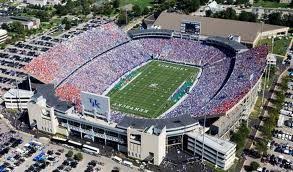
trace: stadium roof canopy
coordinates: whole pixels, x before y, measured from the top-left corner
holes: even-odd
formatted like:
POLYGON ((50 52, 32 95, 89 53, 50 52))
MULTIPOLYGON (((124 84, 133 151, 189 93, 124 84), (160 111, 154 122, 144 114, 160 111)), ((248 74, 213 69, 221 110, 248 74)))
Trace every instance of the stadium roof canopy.
POLYGON ((36 98, 41 96, 45 98, 46 100, 47 105, 51 106, 49 107, 54 107, 60 111, 65 112, 72 107, 73 107, 70 103, 60 100, 58 96, 57 98, 55 95, 55 89, 53 84, 41 84, 39 85, 38 85, 36 90, 37 90, 35 95, 33 96, 36 97, 36 98))
POLYGON ((217 42, 219 42, 228 46, 229 47, 233 48, 234 50, 238 51, 242 50, 247 49, 247 47, 240 43, 232 40, 230 40, 227 38, 216 36, 211 36, 210 38, 209 36, 207 40, 217 42))
POLYGON ((250 45, 255 46, 258 39, 260 35, 259 35, 262 31, 262 36, 272 36, 282 32, 287 33, 289 29, 288 27, 273 25, 265 24, 250 22, 238 21, 234 20, 222 19, 206 17, 186 15, 182 14, 162 12, 153 25, 158 26, 162 29, 167 29, 176 31, 180 31, 181 23, 183 20, 198 21, 201 23, 201 35, 206 36, 218 36, 227 37, 230 35, 237 35, 241 37, 241 42, 250 45))

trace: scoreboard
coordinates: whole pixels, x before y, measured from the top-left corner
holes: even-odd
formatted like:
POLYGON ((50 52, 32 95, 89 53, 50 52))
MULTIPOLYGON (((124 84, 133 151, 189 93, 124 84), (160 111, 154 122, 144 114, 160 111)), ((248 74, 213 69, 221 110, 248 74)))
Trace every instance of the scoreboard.
POLYGON ((193 37, 195 37, 199 38, 200 33, 201 29, 201 23, 197 21, 193 21, 183 20, 181 23, 181 34, 187 34, 193 37))

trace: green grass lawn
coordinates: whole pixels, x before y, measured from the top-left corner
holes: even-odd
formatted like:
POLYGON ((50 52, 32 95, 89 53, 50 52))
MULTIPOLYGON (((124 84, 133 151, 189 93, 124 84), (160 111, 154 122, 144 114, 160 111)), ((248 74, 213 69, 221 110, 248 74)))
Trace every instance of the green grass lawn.
POLYGON ((281 3, 277 2, 267 1, 259 0, 259 2, 253 4, 253 6, 258 7, 262 6, 260 7, 271 8, 288 8, 288 4, 281 3))
POLYGON ((169 99, 176 90, 178 88, 186 81, 194 81, 197 76, 199 72, 199 68, 171 63, 164 62, 160 61, 153 61, 140 68, 135 71, 136 75, 125 84, 124 87, 113 89, 109 92, 108 96, 110 96, 112 109, 127 113, 145 117, 150 118, 156 118, 171 107, 175 102, 169 99))
POLYGON ((152 4, 150 4, 154 1, 152 0, 120 0, 120 6, 122 7, 128 4, 133 4, 133 5, 137 4, 138 5, 143 9, 148 6, 152 6, 152 4))
MULTIPOLYGON (((275 38, 274 41, 273 53, 276 54, 284 56, 286 53, 288 47, 292 38, 286 37, 289 39, 284 38, 280 39, 279 38, 275 38)), ((272 46, 272 39, 263 39, 261 40, 260 40, 258 44, 261 45, 265 44, 269 46, 270 47, 272 46)), ((272 49, 270 48, 270 53, 272 49)))

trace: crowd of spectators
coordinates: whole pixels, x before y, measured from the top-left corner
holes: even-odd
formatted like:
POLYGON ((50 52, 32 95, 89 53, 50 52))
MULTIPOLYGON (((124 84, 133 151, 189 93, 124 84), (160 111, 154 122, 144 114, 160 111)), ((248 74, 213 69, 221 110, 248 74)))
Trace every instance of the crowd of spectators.
POLYGON ((224 53, 217 48, 210 46, 206 45, 202 42, 189 41, 189 40, 173 38, 169 39, 160 39, 146 38, 144 39, 140 39, 142 46, 146 49, 149 54, 154 55, 160 55, 159 59, 163 60, 172 61, 180 63, 196 65, 201 66, 207 65, 211 63, 216 62, 226 57, 224 53))
POLYGON ((223 113, 230 109, 238 103, 252 88, 260 78, 265 68, 266 62, 266 57, 268 53, 268 50, 266 46, 259 46, 261 47, 254 48, 247 51, 236 56, 236 62, 232 73, 224 87, 220 91, 200 112, 203 114, 207 114, 209 115, 223 113))
POLYGON ((75 90, 80 90, 95 93, 100 95, 117 80, 123 75, 138 66, 150 59, 150 56, 146 55, 143 48, 138 41, 131 41, 120 46, 112 50, 105 53, 98 58, 96 58, 86 65, 81 68, 76 72, 72 75, 67 78, 57 89, 57 95, 64 100, 74 102, 78 97, 79 100, 79 93, 75 90))
POLYGON ((36 58, 29 64, 25 66, 25 70, 31 75, 37 78, 41 81, 45 83, 54 83, 58 85, 64 78, 71 74, 71 72, 75 70, 87 62, 99 56, 98 55, 112 48, 129 40, 129 37, 122 31, 113 23, 108 23, 83 33, 68 40, 59 44, 45 53, 36 58))

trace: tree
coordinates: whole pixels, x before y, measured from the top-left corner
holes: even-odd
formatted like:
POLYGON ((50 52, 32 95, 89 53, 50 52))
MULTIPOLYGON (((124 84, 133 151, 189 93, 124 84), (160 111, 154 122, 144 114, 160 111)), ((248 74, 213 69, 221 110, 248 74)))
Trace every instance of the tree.
POLYGON ((66 16, 62 21, 61 23, 65 25, 65 28, 63 29, 68 30, 71 28, 71 20, 70 22, 66 16))
POLYGON ((232 8, 227 8, 225 11, 225 17, 226 19, 230 19, 235 20, 237 18, 236 11, 232 8))
POLYGON ((90 14, 91 10, 90 9, 90 4, 86 3, 87 4, 83 6, 82 12, 85 16, 86 15, 90 14))
POLYGON ((3 44, 0 44, 0 48, 1 50, 6 48, 6 44, 5 43, 1 43, 3 44))
POLYGON ((9 25, 7 23, 3 23, 1 26, 1 28, 5 30, 9 30, 9 25))
POLYGON ((68 14, 69 13, 69 9, 67 8, 65 8, 67 7, 60 4, 56 5, 54 7, 56 11, 55 11, 57 15, 62 16, 64 16, 68 14))
MULTIPOLYGON (((71 12, 72 14, 72 12, 77 5, 78 4, 74 4, 76 3, 71 0, 67 0, 67 2, 65 6, 65 8, 67 8, 70 14, 71 12)), ((78 2, 77 0, 76 2, 78 2)))
POLYGON ((205 13, 206 17, 211 17, 212 15, 212 11, 210 10, 206 10, 205 13))
POLYGON ((79 152, 75 154, 74 157, 75 160, 80 161, 83 159, 83 154, 79 152))
POLYGON ((232 5, 234 2, 234 0, 227 0, 226 4, 232 5))
POLYGON ((205 5, 210 1, 207 0, 200 0, 200 5, 205 5))
POLYGON ((148 15, 146 14, 150 13, 150 11, 148 7, 145 7, 142 12, 143 15, 148 15))
POLYGON ((94 16, 95 16, 100 13, 99 12, 100 9, 97 5, 93 5, 91 9, 91 11, 92 11, 94 16))
POLYGON ((275 25, 282 25, 282 14, 278 12, 274 13, 272 13, 268 15, 268 18, 266 22, 267 23, 275 25))
POLYGON ((183 12, 187 13, 187 14, 195 11, 199 8, 200 4, 200 0, 180 0, 182 1, 177 1, 177 5, 178 9, 183 11, 183 12))
POLYGON ((259 169, 260 165, 258 162, 254 161, 252 161, 250 165, 250 169, 253 171, 256 171, 257 169, 258 167, 259 169))
POLYGON ((236 143, 237 145, 236 149, 238 150, 244 147, 245 141, 245 140, 249 134, 250 130, 249 129, 245 124, 241 124, 241 125, 236 133, 233 133, 231 137, 231 141, 236 143))
POLYGON ((135 4, 132 9, 133 15, 136 16, 136 17, 141 15, 142 13, 142 11, 139 5, 135 4))
POLYGON ((69 150, 65 156, 69 158, 71 158, 73 155, 73 151, 71 150, 69 150))
POLYGON ((118 0, 113 0, 112 4, 113 6, 113 8, 119 8, 120 4, 120 1, 118 0))
POLYGON ((217 0, 215 1, 219 4, 223 4, 224 2, 224 0, 217 0))
POLYGON ((41 21, 44 22, 48 22, 49 21, 51 17, 47 11, 43 10, 38 10, 36 13, 36 14, 41 21))
POLYGON ((249 19, 249 17, 248 12, 244 11, 240 11, 242 12, 239 14, 239 20, 242 21, 248 21, 249 19))
POLYGON ((16 32, 15 33, 24 35, 25 34, 25 30, 24 27, 20 22, 16 21, 14 23, 13 21, 10 25, 9 23, 9 28, 11 29, 8 29, 12 32, 16 32))
POLYGON ((120 12, 120 14, 118 16, 118 20, 117 21, 118 25, 122 25, 127 24, 126 21, 127 23, 126 18, 127 18, 126 14, 128 13, 124 12, 120 12))
POLYGON ((113 9, 110 3, 106 3, 102 6, 101 10, 101 14, 103 14, 108 16, 112 13, 113 9))
POLYGON ((169 7, 174 7, 176 4, 176 0, 168 0, 163 3, 168 4, 169 7))
POLYGON ((236 2, 234 3, 239 4, 248 4, 249 2, 249 0, 236 0, 236 2))
MULTIPOLYGON (((292 28, 293 26, 293 14, 291 13, 287 14, 284 14, 283 17, 283 21, 284 25, 289 27, 292 28)), ((293 6, 292 7, 293 9, 293 6)))
POLYGON ((257 21, 257 16, 254 14, 250 12, 242 11, 241 10, 241 14, 240 12, 238 19, 239 18, 240 21, 244 21, 255 22, 257 21))
POLYGON ((255 147, 256 145, 256 149, 259 153, 263 153, 266 154, 267 152, 267 143, 266 145, 267 141, 265 140, 260 140, 256 142, 255 147))

